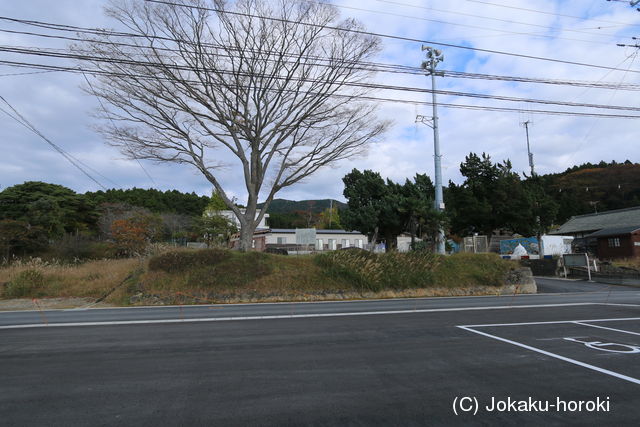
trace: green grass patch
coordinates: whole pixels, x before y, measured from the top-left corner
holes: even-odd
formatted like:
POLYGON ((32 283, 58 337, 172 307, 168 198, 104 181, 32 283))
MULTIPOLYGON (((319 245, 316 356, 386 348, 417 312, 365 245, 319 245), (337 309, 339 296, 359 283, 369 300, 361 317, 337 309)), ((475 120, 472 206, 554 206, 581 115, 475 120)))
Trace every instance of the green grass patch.
POLYGON ((20 272, 7 284, 4 290, 4 297, 9 298, 23 298, 30 297, 32 298, 39 297, 45 294, 45 289, 46 285, 44 276, 41 271, 34 269, 28 269, 20 272))
POLYGON ((171 251, 154 256, 150 258, 148 266, 150 271, 163 271, 167 273, 181 273, 214 266, 223 262, 231 258, 233 254, 229 251, 220 249, 204 249, 193 251, 185 250, 171 251))
POLYGON ((445 257, 425 251, 420 251, 405 253, 392 252, 380 254, 374 254, 363 251, 337 251, 316 256, 315 261, 323 269, 325 276, 364 290, 377 291, 388 289, 395 290, 430 287, 463 287, 483 285, 487 286, 502 286, 505 275, 514 266, 508 261, 503 260, 495 254, 459 254, 445 257))
POLYGON ((482 254, 459 253, 454 255, 443 258, 441 264, 433 271, 433 283, 439 286, 446 287, 494 286, 498 287, 504 285, 506 272, 518 266, 511 261, 502 259, 499 255, 490 253, 482 254))

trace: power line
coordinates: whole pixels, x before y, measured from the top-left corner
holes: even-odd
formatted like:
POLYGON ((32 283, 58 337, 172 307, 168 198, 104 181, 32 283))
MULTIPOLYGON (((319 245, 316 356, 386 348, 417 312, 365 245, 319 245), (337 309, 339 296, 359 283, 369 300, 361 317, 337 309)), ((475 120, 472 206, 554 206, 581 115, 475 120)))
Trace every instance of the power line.
MULTIPOLYGON (((155 0, 144 0, 147 2, 210 11, 238 16, 242 16, 251 18, 266 19, 278 22, 291 23, 318 28, 359 34, 391 39, 420 43, 473 51, 494 54, 558 63, 594 68, 605 69, 614 69, 613 67, 551 58, 542 57, 531 55, 465 46, 449 43, 445 43, 381 33, 352 29, 347 29, 335 26, 323 25, 305 22, 297 22, 282 18, 278 18, 230 11, 221 9, 175 3, 167 1, 155 0)), ((630 72, 640 73, 640 70, 633 70, 630 72)))
POLYGON ((15 73, 10 73, 0 74, 0 77, 17 76, 27 75, 40 74, 46 73, 57 72, 54 70, 48 70, 44 71, 29 72, 15 73))
MULTIPOLYGON (((96 95, 95 89, 90 81, 87 77, 85 73, 82 74, 91 91, 97 99, 106 116, 111 123, 114 129, 118 128, 113 121, 107 110, 104 105, 100 97, 96 95)), ((154 186, 157 185, 155 181, 144 167, 140 161, 137 156, 133 155, 134 158, 140 167, 151 181, 154 186)))
MULTIPOLYGON (((572 15, 555 13, 551 12, 525 8, 515 6, 511 6, 502 4, 498 4, 486 1, 478 0, 465 0, 465 1, 474 3, 483 4, 491 6, 499 7, 530 12, 535 13, 549 15, 553 16, 566 17, 575 19, 584 20, 584 17, 572 15)), ((616 21, 605 20, 599 19, 590 19, 596 22, 600 22, 607 23, 617 24, 629 26, 640 26, 640 24, 632 23, 624 23, 616 21)))
MULTIPOLYGON (((84 61, 96 61, 111 64, 121 64, 148 67, 160 67, 190 72, 192 71, 191 67, 178 65, 128 59, 124 60, 91 56, 65 52, 56 52, 17 47, 10 47, 0 46, 0 51, 58 58, 63 58, 84 61)), ((444 95, 488 99, 511 102, 520 102, 577 107, 633 111, 640 111, 640 108, 625 106, 607 105, 536 99, 474 93, 444 90, 440 90, 435 93, 444 95)), ((429 92, 427 89, 403 86, 398 86, 370 83, 344 82, 345 86, 374 89, 424 93, 429 92)), ((296 81, 318 83, 316 79, 288 78, 296 81)), ((236 72, 237 75, 253 76, 256 74, 245 72, 236 72)), ((235 75, 229 71, 221 71, 222 74, 235 75)), ((137 74, 136 77, 149 78, 143 74, 137 74)), ((282 77, 273 77, 277 79, 285 79, 282 77)), ((85 72, 91 72, 91 70, 81 70, 85 72)))
MULTIPOLYGON (((507 76, 500 76, 488 74, 468 73, 444 70, 449 77, 512 81, 546 84, 557 84, 575 86, 593 87, 607 89, 618 89, 614 83, 595 84, 583 81, 574 81, 507 76)), ((140 35, 131 33, 113 32, 97 29, 36 21, 30 21, 0 16, 0 20, 4 20, 60 31, 66 31, 93 34, 100 34, 104 36, 131 37, 141 37, 140 35)), ((362 70, 366 70, 387 73, 402 73, 418 75, 422 75, 423 71, 418 67, 376 62, 359 61, 362 70)), ((141 49, 152 49, 170 52, 180 52, 179 50, 164 47, 140 45, 112 41, 92 40, 92 43, 97 43, 141 49)), ((1 32, 81 42, 86 40, 81 38, 4 29, 0 29, 1 32)), ((233 47, 206 43, 202 45, 215 48, 235 50, 233 47)), ((174 40, 166 37, 150 36, 150 38, 177 42, 192 43, 184 40, 174 40)), ((313 59, 326 62, 330 59, 316 56, 304 56, 305 59, 313 59)), ((640 85, 629 85, 624 88, 637 91, 640 85)), ((624 70, 617 67, 606 67, 612 71, 622 71, 629 72, 629 70, 624 70)), ((266 53, 281 54, 278 52, 264 51, 266 53)))
MULTIPOLYGON (((16 116, 1 108, 0 110, 19 123, 40 137, 51 146, 74 166, 86 176, 105 190, 108 190, 104 185, 86 171, 80 166, 81 161, 71 155, 64 150, 45 136, 7 101, 4 97, 0 95, 0 99, 13 111, 16 116)), ((85 163, 85 167, 89 167, 85 163)), ((108 179, 104 175, 103 178, 108 179)))
MULTIPOLYGON (((555 27, 518 21, 510 19, 503 19, 494 17, 484 16, 468 13, 457 11, 450 11, 426 6, 414 5, 395 1, 385 0, 373 0, 382 3, 405 6, 418 9, 435 11, 437 12, 462 16, 466 16, 495 21, 503 23, 522 25, 540 28, 550 30, 565 31, 581 33, 600 36, 607 36, 611 37, 617 35, 613 34, 592 33, 585 30, 586 29, 579 30, 560 27, 555 27)), ((615 26, 625 25, 629 25, 627 24, 620 23, 615 26)), ((603 27, 596 27, 595 29, 599 29, 603 27)))
MULTIPOLYGON (((310 0, 303 0, 310 3, 325 4, 344 9, 353 10, 398 17, 441 24, 498 32, 502 34, 520 35, 521 33, 502 29, 492 28, 476 25, 465 24, 428 18, 417 16, 405 15, 387 11, 380 11, 363 8, 335 4, 322 1, 310 0)), ((422 9, 438 11, 444 13, 450 13, 463 16, 469 16, 484 19, 493 20, 505 23, 524 25, 551 30, 573 32, 594 36, 605 37, 612 37, 616 35, 612 34, 598 34, 582 30, 577 30, 526 23, 510 20, 480 16, 476 15, 459 12, 452 12, 429 7, 414 6, 422 9)), ((537 37, 551 38, 595 44, 610 44, 607 42, 599 42, 591 40, 577 39, 562 37, 546 34, 539 34, 537 37)))
MULTIPOLYGON (((152 77, 141 75, 137 75, 79 68, 27 63, 20 63, 0 60, 0 64, 14 64, 17 66, 21 66, 40 69, 50 69, 58 71, 64 71, 76 73, 86 73, 96 75, 124 77, 135 77, 143 79, 149 79, 152 77)), ((640 116, 632 115, 612 114, 588 113, 565 111, 541 110, 529 110, 535 114, 564 115, 590 117, 623 118, 640 118, 640 116)), ((507 112, 519 112, 519 109, 502 107, 479 106, 459 104, 453 104, 437 103, 445 107, 507 112)), ((467 96, 481 98, 521 102, 527 101, 523 98, 502 99, 489 95, 447 91, 441 91, 442 94, 461 96, 467 96)), ((424 105, 430 105, 432 104, 416 101, 375 97, 368 97, 360 96, 359 99, 366 100, 405 103, 424 105)), ((618 106, 599 106, 591 104, 575 104, 568 105, 590 108, 609 108, 635 111, 634 107, 618 106)), ((423 92, 426 90, 421 88, 397 87, 391 87, 385 88, 384 85, 372 85, 364 87, 394 90, 406 90, 416 92, 423 92)), ((553 104, 557 103, 562 105, 561 101, 531 100, 527 100, 531 102, 540 101, 545 104, 553 104)), ((197 83, 201 83, 192 79, 185 82, 197 83)))

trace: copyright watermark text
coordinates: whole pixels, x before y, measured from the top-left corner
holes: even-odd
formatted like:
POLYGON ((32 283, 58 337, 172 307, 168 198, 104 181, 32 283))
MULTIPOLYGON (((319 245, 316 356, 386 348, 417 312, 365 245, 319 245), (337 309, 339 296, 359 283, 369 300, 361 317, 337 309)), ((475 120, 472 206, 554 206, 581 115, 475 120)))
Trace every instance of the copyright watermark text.
POLYGON ((482 402, 473 396, 459 396, 454 399, 452 404, 455 415, 468 414, 476 415, 480 412, 497 412, 501 413, 508 412, 610 412, 610 397, 600 397, 590 400, 566 400, 559 397, 553 400, 541 400, 530 397, 526 399, 515 399, 508 397, 500 399, 493 397, 487 402, 482 402))

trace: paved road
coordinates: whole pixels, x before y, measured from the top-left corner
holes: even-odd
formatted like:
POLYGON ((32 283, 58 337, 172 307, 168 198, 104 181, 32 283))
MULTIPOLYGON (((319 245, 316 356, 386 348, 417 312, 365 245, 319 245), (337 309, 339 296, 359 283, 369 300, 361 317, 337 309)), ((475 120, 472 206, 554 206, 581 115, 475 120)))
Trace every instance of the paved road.
MULTIPOLYGON (((608 354, 563 340, 562 336, 577 336, 571 328, 589 328, 575 320, 614 318, 640 318, 640 292, 621 291, 528 296, 426 299, 307 304, 283 304, 93 310, 51 311, 44 313, 0 313, 0 424, 7 425, 380 425, 567 424, 633 425, 640 416, 640 380, 636 383, 479 334, 501 335, 609 369, 630 378, 640 378, 638 354, 608 354), (475 396, 484 408, 494 398, 588 400, 609 398, 610 412, 481 412, 476 416, 455 416, 452 407, 455 397, 475 396), (566 322, 539 330, 524 326, 508 327, 482 326, 468 331, 457 326, 540 321, 566 322), (48 327, 23 327, 28 324, 42 324, 42 314, 48 319, 48 327), (84 326, 54 327, 70 321, 84 326), (131 323, 169 319, 170 323, 131 323), (95 322, 126 322, 109 325, 95 322)), ((592 329, 601 340, 620 339, 613 330, 640 326, 628 320, 624 327, 592 329)), ((632 335, 625 336, 627 345, 640 345, 632 335)))
POLYGON ((539 293, 559 293, 582 292, 590 292, 631 291, 640 292, 640 287, 636 286, 631 286, 620 284, 610 284, 594 282, 589 282, 585 280, 578 280, 568 279, 570 280, 542 277, 537 277, 535 278, 539 293))
MULTIPOLYGON (((130 308, 96 309, 79 309, 36 311, 22 311, 0 312, 0 328, 14 325, 53 325, 61 323, 108 322, 171 322, 197 319, 201 320, 212 319, 226 320, 232 318, 258 318, 268 316, 295 317, 311 315, 324 315, 329 316, 337 314, 383 312, 392 311, 405 312, 472 308, 503 307, 552 304, 613 303, 626 303, 632 298, 640 296, 640 289, 628 287, 609 287, 602 284, 601 291, 580 292, 562 295, 545 294, 519 295, 511 295, 491 297, 419 298, 405 299, 310 303, 240 304, 130 308)), ((555 281, 572 286, 584 286, 571 282, 555 281)))

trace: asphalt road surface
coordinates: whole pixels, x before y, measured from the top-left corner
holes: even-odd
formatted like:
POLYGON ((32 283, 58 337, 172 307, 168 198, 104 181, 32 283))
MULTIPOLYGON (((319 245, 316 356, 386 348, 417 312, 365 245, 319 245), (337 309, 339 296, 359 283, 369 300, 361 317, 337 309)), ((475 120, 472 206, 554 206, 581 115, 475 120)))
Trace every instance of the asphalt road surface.
POLYGON ((633 291, 640 291, 640 286, 635 286, 620 284, 608 284, 595 282, 591 282, 584 280, 562 279, 543 277, 537 277, 535 278, 538 289, 538 293, 559 293, 582 292, 588 292, 633 291))
POLYGON ((4 426, 45 425, 182 425, 367 425, 473 425, 480 424, 561 425, 568 424, 635 425, 640 417, 640 289, 616 290, 537 295, 393 300, 353 302, 75 310, 0 313, 0 424, 4 426))

